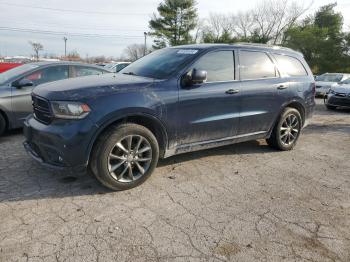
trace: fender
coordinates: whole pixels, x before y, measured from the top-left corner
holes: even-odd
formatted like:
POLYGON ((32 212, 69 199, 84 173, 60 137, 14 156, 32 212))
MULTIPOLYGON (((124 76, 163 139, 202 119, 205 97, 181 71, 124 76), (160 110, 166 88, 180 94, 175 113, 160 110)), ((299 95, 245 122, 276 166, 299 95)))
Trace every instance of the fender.
MULTIPOLYGON (((305 106, 305 102, 299 97, 293 97, 291 100, 287 101, 281 105, 279 112, 275 118, 273 122, 273 124, 270 129, 268 133, 268 136, 269 138, 272 132, 274 127, 279 119, 280 116, 285 108, 289 106, 289 105, 294 103, 300 105, 303 110, 304 118, 305 118, 305 113, 306 109, 305 106)), ((304 123, 305 119, 304 119, 302 119, 304 123)))
MULTIPOLYGON (((129 113, 125 113, 126 110, 121 110, 117 112, 110 117, 101 124, 95 124, 95 125, 97 129, 93 136, 92 137, 89 143, 87 155, 88 157, 86 164, 86 166, 89 162, 91 152, 95 143, 97 139, 102 133, 107 128, 114 123, 122 120, 129 117, 144 117, 156 122, 161 128, 161 132, 163 136, 163 142, 165 146, 165 152, 168 146, 168 134, 166 126, 162 120, 155 115, 149 112, 139 111, 141 110, 137 108, 133 108, 130 112, 130 108, 128 109, 129 113)), ((146 110, 149 111, 151 110, 146 110)))

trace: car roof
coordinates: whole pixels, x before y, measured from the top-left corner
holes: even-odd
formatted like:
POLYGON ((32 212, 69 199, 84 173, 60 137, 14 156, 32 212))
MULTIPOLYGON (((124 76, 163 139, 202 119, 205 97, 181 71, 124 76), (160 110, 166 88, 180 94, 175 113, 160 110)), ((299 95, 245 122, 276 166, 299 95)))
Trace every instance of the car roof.
POLYGON ((87 66, 96 68, 103 69, 103 67, 92 64, 84 63, 80 62, 64 61, 45 61, 41 62, 33 62, 28 64, 36 65, 42 67, 40 66, 57 65, 74 65, 87 66))
POLYGON ((324 75, 350 75, 349 73, 327 73, 329 72, 322 74, 324 75))
POLYGON ((289 48, 280 46, 265 44, 252 43, 248 43, 240 42, 241 43, 223 44, 195 44, 176 46, 175 46, 171 48, 190 49, 215 49, 233 47, 244 49, 248 49, 266 51, 270 51, 272 50, 276 52, 281 51, 279 52, 285 53, 296 54, 300 56, 304 56, 299 52, 289 48))

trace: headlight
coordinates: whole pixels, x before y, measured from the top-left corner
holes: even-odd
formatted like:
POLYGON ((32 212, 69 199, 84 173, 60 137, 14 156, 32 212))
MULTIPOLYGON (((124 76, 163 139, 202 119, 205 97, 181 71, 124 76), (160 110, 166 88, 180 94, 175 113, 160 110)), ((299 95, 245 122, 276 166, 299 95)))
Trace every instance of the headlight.
POLYGON ((83 103, 78 102, 62 101, 54 101, 50 103, 52 108, 53 113, 56 118, 69 119, 81 119, 87 116, 91 110, 90 109, 88 105, 83 103))
POLYGON ((328 94, 335 94, 335 91, 334 90, 330 88, 328 91, 328 94))

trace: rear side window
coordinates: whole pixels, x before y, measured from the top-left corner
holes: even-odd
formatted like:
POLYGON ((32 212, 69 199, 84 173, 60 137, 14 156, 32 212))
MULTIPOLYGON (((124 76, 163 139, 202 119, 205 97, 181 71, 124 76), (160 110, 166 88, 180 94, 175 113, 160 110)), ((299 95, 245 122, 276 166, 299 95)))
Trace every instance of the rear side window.
POLYGON ((249 80, 267 78, 276 77, 276 69, 274 64, 271 60, 266 53, 262 52, 250 51, 240 51, 239 59, 240 63, 240 74, 241 80, 249 80))
POLYGON ((207 82, 231 81, 234 80, 234 58, 233 51, 216 51, 218 52, 213 52, 206 54, 199 59, 192 67, 198 70, 203 70, 207 71, 207 82))
POLYGON ((80 77, 94 75, 98 75, 103 74, 104 71, 97 68, 88 67, 80 66, 76 66, 74 67, 75 71, 74 77, 80 77))
POLYGON ((306 76, 308 75, 306 70, 302 64, 299 60, 295 58, 290 56, 280 55, 274 54, 275 57, 279 67, 282 71, 286 73, 290 76, 294 77, 301 76, 306 76))

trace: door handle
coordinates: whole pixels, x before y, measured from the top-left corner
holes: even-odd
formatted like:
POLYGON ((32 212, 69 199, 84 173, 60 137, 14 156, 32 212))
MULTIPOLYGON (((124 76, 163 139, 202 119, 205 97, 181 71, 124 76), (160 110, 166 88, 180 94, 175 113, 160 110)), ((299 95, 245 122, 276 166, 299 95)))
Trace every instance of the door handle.
POLYGON ((237 89, 230 89, 225 92, 227 94, 235 94, 239 93, 239 90, 237 89))
POLYGON ((278 85, 277 88, 279 90, 287 89, 288 86, 284 85, 278 85))

